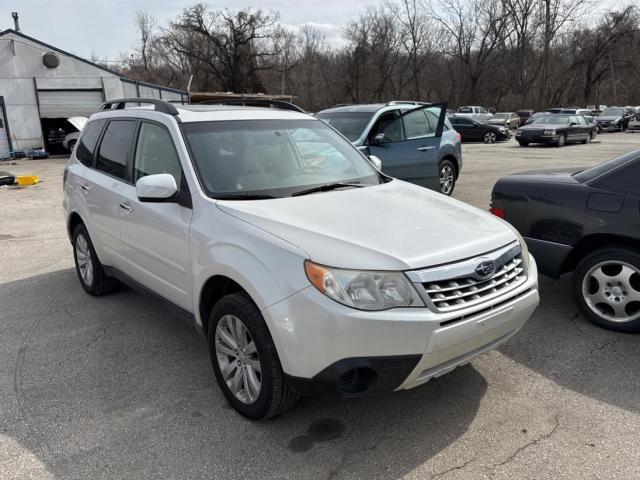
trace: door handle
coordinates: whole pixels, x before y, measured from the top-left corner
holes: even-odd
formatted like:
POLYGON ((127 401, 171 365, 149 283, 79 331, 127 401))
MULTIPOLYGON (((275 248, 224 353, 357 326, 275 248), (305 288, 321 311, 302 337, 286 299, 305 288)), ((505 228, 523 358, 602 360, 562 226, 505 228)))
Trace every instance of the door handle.
POLYGON ((91 187, 87 184, 84 184, 84 183, 80 185, 80 187, 83 191, 87 192, 89 191, 91 187))
POLYGON ((128 213, 130 213, 133 211, 133 207, 127 202, 120 202, 119 207, 124 210, 128 213))
POLYGON ((434 150, 435 148, 435 146, 422 146, 417 148, 418 151, 425 151, 434 150))

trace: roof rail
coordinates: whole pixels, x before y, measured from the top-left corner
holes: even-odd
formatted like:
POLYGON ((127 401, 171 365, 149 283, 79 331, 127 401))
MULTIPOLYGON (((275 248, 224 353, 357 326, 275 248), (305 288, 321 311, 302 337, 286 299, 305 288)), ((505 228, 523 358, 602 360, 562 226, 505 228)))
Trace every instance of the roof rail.
POLYGON ((108 110, 116 110, 125 109, 127 103, 150 104, 154 105, 155 109, 153 110, 170 115, 178 115, 179 113, 175 106, 166 100, 143 98, 125 98, 123 99, 117 99, 106 101, 98 108, 97 112, 108 110))
POLYGON ((418 105, 427 105, 428 103, 429 102, 411 101, 394 100, 386 103, 386 105, 397 105, 401 104, 418 105))
POLYGON ((270 106, 284 110, 288 110, 303 113, 308 113, 299 107, 291 103, 280 100, 247 98, 245 99, 223 99, 200 102, 196 105, 232 105, 255 106, 270 106))

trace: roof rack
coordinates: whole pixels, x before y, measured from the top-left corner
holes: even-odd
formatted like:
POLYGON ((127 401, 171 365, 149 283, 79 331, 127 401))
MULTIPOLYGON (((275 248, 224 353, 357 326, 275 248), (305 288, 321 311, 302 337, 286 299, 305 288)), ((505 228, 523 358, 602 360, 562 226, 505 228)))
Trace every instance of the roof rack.
POLYGON ((123 99, 117 99, 106 101, 98 108, 97 112, 108 110, 116 110, 125 109, 127 103, 150 104, 154 105, 154 110, 163 113, 171 115, 178 115, 179 113, 175 106, 166 100, 143 98, 125 98, 123 99))
POLYGON ((401 104, 418 105, 425 105, 429 104, 426 102, 414 101, 410 101, 394 100, 386 103, 386 105, 397 105, 401 104))
POLYGON ((248 98, 246 99, 229 99, 211 100, 197 103, 197 105, 232 105, 255 106, 270 106, 284 110, 288 110, 303 113, 308 113, 299 107, 291 103, 280 100, 264 99, 256 99, 248 98))

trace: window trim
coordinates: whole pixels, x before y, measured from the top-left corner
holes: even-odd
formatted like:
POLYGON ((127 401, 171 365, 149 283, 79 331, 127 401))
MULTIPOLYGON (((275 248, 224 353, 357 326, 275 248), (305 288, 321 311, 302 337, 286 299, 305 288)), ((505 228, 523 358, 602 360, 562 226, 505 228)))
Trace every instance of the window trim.
POLYGON ((99 146, 100 146, 105 128, 108 123, 108 119, 103 118, 99 118, 94 120, 88 120, 78 140, 78 144, 82 141, 83 137, 83 133, 86 132, 86 127, 94 122, 99 122, 104 121, 104 123, 99 131, 97 139, 93 150, 91 154, 91 159, 88 165, 80 160, 77 156, 77 149, 74 149, 73 155, 74 153, 77 161, 81 164, 87 168, 95 169, 96 155, 99 146))

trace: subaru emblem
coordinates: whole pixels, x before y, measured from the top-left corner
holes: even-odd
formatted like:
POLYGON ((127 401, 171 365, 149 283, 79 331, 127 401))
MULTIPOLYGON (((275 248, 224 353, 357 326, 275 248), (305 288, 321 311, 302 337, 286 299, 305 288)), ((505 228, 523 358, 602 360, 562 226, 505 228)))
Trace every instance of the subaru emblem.
POLYGON ((481 279, 486 279, 490 277, 495 273, 496 269, 496 265, 494 261, 488 260, 490 261, 485 261, 478 264, 475 270, 476 276, 481 279))

